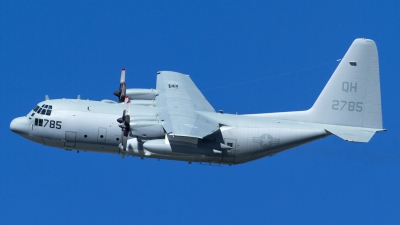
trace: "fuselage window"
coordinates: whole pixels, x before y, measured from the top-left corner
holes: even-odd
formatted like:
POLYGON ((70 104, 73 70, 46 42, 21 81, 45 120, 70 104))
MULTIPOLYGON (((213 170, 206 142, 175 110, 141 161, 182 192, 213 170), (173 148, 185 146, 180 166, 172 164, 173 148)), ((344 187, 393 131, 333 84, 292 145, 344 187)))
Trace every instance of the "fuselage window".
POLYGON ((50 116, 51 114, 51 110, 47 110, 46 115, 50 116))
POLYGON ((43 116, 46 112, 46 110, 44 109, 43 110, 42 108, 41 113, 43 116))
POLYGON ((32 117, 36 114, 34 113, 32 113, 31 116, 32 117))

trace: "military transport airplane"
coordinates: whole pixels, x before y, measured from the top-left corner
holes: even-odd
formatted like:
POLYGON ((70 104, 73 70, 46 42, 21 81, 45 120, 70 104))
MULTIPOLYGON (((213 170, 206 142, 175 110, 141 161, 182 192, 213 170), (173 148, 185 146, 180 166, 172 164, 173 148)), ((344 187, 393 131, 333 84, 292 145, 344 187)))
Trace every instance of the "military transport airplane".
POLYGON ((333 134, 347 141, 354 142, 368 142, 376 132, 385 131, 382 126, 380 83, 377 47, 373 40, 361 38, 354 41, 343 58, 314 104, 310 109, 303 111, 241 115, 224 114, 223 112, 216 112, 188 76, 177 72, 163 71, 157 73, 156 89, 127 89, 125 82, 125 69, 121 71, 120 89, 114 93, 118 98, 118 103, 110 100, 95 101, 76 99, 61 99, 51 100, 47 98, 36 106, 26 116, 15 118, 9 126, 12 131, 29 140, 45 145, 68 150, 77 150, 118 154, 148 158, 176 160, 191 162, 201 162, 232 165, 247 162, 277 153, 333 134))

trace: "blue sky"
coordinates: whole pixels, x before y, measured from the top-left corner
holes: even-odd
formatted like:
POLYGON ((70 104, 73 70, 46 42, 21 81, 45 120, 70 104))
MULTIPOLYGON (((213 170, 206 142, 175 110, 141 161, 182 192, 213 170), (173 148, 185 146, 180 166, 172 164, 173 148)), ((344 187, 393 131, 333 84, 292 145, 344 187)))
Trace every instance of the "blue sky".
POLYGON ((0 153, 0 224, 73 224, 80 223, 103 224, 119 223, 158 224, 218 224, 398 224, 400 220, 400 160, 398 131, 399 123, 398 85, 399 81, 399 3, 394 1, 258 1, 70 1, 1 1, 0 6, 0 72, 2 79, 1 100, 3 104, 1 115, 2 147, 0 153), (79 94, 86 99, 115 99, 112 93, 118 88, 120 69, 126 67, 128 87, 154 88, 157 70, 171 70, 188 74, 213 106, 228 113, 258 113, 309 109, 315 100, 353 40, 359 36, 374 39, 379 50, 384 127, 389 131, 375 135, 369 144, 348 143, 333 136, 266 158, 236 166, 206 166, 173 161, 131 158, 121 159, 116 155, 70 152, 36 144, 20 137, 9 130, 9 123, 13 118, 24 115, 47 94, 52 98, 75 98, 79 94))

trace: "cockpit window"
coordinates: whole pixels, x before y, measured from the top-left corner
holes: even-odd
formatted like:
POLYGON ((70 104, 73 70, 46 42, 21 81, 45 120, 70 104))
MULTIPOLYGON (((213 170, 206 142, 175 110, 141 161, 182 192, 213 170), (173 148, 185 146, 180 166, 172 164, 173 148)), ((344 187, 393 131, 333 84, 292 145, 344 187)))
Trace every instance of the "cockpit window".
POLYGON ((38 114, 50 116, 51 114, 52 109, 52 105, 47 105, 43 104, 42 107, 37 106, 32 110, 38 114))

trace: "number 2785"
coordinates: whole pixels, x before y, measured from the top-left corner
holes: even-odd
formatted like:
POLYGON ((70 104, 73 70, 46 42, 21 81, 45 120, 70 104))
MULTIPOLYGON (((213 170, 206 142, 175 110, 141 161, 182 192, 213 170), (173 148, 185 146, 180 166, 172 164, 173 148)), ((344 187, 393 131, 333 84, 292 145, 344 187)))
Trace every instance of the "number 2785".
POLYGON ((353 111, 362 112, 363 110, 363 102, 344 101, 342 99, 341 101, 337 100, 333 100, 332 105, 332 110, 337 110, 344 111, 342 110, 349 111, 353 111))

